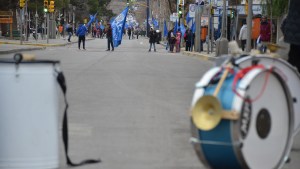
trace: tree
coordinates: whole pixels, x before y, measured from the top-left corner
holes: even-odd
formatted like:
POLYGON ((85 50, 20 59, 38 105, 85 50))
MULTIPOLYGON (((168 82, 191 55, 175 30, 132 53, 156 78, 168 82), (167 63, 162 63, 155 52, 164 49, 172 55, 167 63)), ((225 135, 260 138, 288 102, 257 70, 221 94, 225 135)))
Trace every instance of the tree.
MULTIPOLYGON (((283 16, 287 13, 288 9, 289 0, 262 0, 263 14, 269 16, 272 20, 273 18, 277 19, 277 37, 276 41, 277 43, 279 39, 282 35, 282 33, 280 30, 280 26, 282 22, 283 18, 283 16)), ((272 40, 272 35, 271 38, 272 40)))
POLYGON ((283 15, 287 13, 289 0, 262 0, 263 14, 265 14, 269 16, 276 17, 282 17, 283 15))

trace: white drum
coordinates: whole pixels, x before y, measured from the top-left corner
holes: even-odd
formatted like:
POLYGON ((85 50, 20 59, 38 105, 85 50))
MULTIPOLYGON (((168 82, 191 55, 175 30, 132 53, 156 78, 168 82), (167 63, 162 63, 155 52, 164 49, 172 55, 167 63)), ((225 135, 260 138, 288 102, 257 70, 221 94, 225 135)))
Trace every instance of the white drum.
MULTIPOLYGON (((283 166, 287 159, 291 149, 293 132, 293 107, 289 89, 275 67, 272 72, 264 68, 253 68, 246 75, 236 81, 236 74, 239 71, 235 69, 225 80, 217 97, 224 110, 237 112, 239 115, 239 120, 233 120, 221 119, 221 122, 214 128, 210 130, 202 130, 196 127, 193 120, 191 120, 192 142, 197 155, 201 162, 209 168, 215 168, 254 169, 261 168, 265 169, 280 168, 283 166)), ((214 68, 206 73, 197 85, 192 104, 193 107, 202 96, 207 95, 212 95, 217 87, 218 81, 222 74, 222 69, 218 68, 214 68)))
POLYGON ((58 129, 58 115, 59 109, 58 94, 60 91, 56 78, 56 68, 60 62, 56 61, 24 61, 17 63, 13 60, 1 60, 0 61, 0 82, 1 80, 0 94, 0 169, 51 169, 59 167, 59 152, 58 129))
POLYGON ((235 63, 239 65, 240 68, 244 68, 250 66, 251 66, 253 61, 258 61, 258 63, 264 65, 269 66, 273 66, 279 69, 279 74, 280 74, 284 80, 288 87, 291 92, 291 96, 293 100, 294 114, 295 112, 294 119, 294 135, 296 135, 300 130, 300 75, 296 68, 289 64, 289 63, 282 59, 274 58, 268 56, 262 55, 260 56, 249 56, 240 58, 235 61, 235 63))

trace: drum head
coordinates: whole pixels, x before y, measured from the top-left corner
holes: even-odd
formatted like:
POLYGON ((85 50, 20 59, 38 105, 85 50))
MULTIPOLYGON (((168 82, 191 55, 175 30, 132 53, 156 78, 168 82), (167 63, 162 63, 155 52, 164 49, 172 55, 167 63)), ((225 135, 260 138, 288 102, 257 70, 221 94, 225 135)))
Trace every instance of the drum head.
POLYGON ((240 58, 236 60, 236 64, 240 65, 239 66, 239 67, 244 68, 252 65, 252 61, 254 60, 258 61, 259 64, 262 64, 266 66, 273 66, 277 68, 280 72, 280 75, 284 80, 288 87, 291 92, 292 90, 291 97, 292 97, 294 101, 293 105, 294 111, 294 124, 293 131, 295 136, 300 130, 300 93, 298 89, 299 89, 300 83, 300 76, 297 70, 287 62, 285 60, 273 58, 268 56, 258 56, 254 57, 252 56, 248 56, 246 57, 240 58))
POLYGON ((248 73, 241 81, 239 87, 244 88, 237 90, 241 93, 243 93, 243 97, 253 99, 260 95, 259 99, 252 102, 247 102, 239 97, 236 97, 235 101, 235 109, 239 109, 241 113, 241 119, 239 124, 240 132, 240 139, 242 140, 243 144, 238 154, 241 154, 246 162, 249 168, 279 168, 284 162, 284 158, 289 154, 292 139, 291 138, 293 128, 292 119, 293 115, 289 91, 278 74, 267 71, 262 71, 259 73, 253 71, 248 73))

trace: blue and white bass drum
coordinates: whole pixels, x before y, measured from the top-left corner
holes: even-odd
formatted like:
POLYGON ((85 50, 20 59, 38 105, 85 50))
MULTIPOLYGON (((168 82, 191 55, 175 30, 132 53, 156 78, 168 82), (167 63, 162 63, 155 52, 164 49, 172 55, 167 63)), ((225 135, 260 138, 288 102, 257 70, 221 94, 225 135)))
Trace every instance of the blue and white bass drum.
POLYGON ((226 169, 268 169, 281 168, 287 160, 291 149, 294 126, 293 122, 293 109, 291 95, 289 89, 277 68, 273 68, 262 66, 245 67, 244 69, 233 68, 215 67, 205 73, 201 80, 197 83, 191 106, 191 130, 192 136, 190 140, 199 159, 207 168, 226 169))

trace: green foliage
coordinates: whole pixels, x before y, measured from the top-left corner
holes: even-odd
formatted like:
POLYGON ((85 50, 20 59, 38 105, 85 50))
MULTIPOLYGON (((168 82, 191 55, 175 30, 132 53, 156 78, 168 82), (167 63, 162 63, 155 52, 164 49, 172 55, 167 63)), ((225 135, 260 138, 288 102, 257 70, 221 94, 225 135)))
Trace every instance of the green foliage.
POLYGON ((88 0, 87 4, 88 4, 89 9, 89 13, 93 14, 97 12, 99 8, 99 1, 97 0, 88 0))
POLYGON ((289 0, 262 0, 263 14, 266 15, 271 16, 271 11, 273 17, 280 17, 286 13, 287 13, 289 0))

